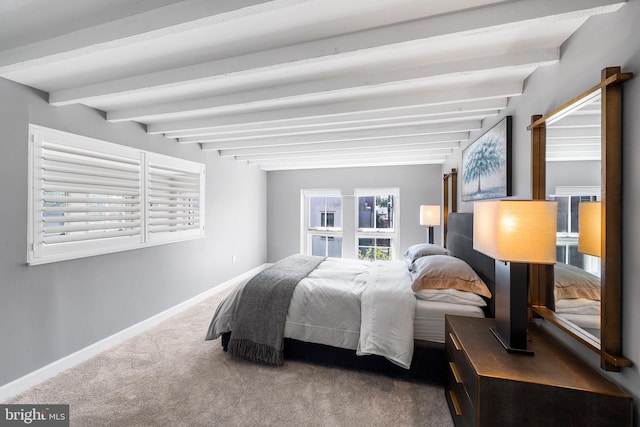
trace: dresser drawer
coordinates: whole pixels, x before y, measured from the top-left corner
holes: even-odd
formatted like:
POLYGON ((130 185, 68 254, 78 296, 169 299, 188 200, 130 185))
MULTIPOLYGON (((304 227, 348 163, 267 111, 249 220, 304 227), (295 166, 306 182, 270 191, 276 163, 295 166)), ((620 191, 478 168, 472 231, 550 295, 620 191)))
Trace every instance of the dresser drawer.
POLYGON ((470 427, 476 425, 477 413, 475 405, 470 401, 468 396, 464 389, 463 384, 457 382, 457 380, 450 369, 447 376, 446 396, 454 422, 457 427, 466 426, 470 427))
POLYGON ((447 331, 446 336, 446 347, 448 364, 447 368, 458 383, 462 384, 463 391, 471 402, 477 402, 478 396, 478 384, 477 375, 473 367, 467 358, 457 337, 453 331, 447 331))

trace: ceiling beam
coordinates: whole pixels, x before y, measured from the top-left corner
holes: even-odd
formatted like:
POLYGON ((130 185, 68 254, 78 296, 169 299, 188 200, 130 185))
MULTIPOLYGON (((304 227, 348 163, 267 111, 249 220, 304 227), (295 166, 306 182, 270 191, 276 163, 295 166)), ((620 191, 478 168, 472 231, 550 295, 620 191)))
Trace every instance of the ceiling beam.
POLYGON ((355 101, 346 101, 353 95, 353 91, 345 90, 331 91, 320 93, 278 97, 279 94, 268 89, 186 101, 135 108, 129 108, 107 112, 107 120, 112 122, 172 120, 189 117, 194 115, 227 114, 270 108, 281 108, 333 102, 351 103, 352 109, 403 108, 412 105, 432 105, 442 103, 458 102, 464 100, 474 100, 515 96, 522 93, 523 84, 521 78, 508 81, 501 79, 497 81, 490 81, 479 87, 466 88, 456 85, 429 90, 406 89, 399 94, 389 93, 388 86, 383 89, 386 94, 372 97, 373 88, 360 89, 361 98, 355 101))
POLYGON ((373 130, 359 130, 340 133, 334 136, 321 134, 317 135, 290 136, 280 137, 272 139, 249 139, 237 141, 220 141, 213 143, 203 144, 203 148, 220 150, 229 149, 260 147, 268 146, 291 145, 314 143, 326 143, 343 141, 369 140, 395 138, 410 137, 425 135, 443 134, 457 132, 467 132, 481 130, 481 120, 473 120, 460 122, 418 126, 411 126, 400 128, 373 130))
MULTIPOLYGON (((439 116, 500 110, 506 108, 508 100, 506 97, 455 102, 431 105, 407 105, 387 108, 369 109, 358 108, 358 103, 345 103, 273 110, 201 119, 152 123, 147 126, 147 133, 152 134, 164 134, 168 137, 176 137, 206 135, 215 132, 221 133, 228 132, 275 130, 312 126, 322 126, 328 124, 339 124, 389 120, 406 118, 439 116)), ((430 102, 427 98, 423 102, 430 102)))
POLYGON ((248 162, 246 163, 256 165, 266 171, 289 170, 311 169, 334 168, 372 167, 397 166, 435 164, 441 164, 446 160, 446 156, 424 158, 413 156, 409 158, 392 159, 382 158, 354 160, 335 160, 330 162, 324 161, 294 161, 292 162, 284 161, 280 163, 266 163, 264 164, 248 162))
POLYGON ((596 127, 585 127, 549 128, 546 132, 546 136, 547 140, 566 139, 600 139, 601 135, 601 130, 600 125, 596 127))
POLYGON ((583 143, 572 145, 571 146, 561 145, 548 147, 547 153, 552 153, 556 154, 567 153, 588 152, 599 153, 601 152, 601 144, 598 142, 593 143, 583 142, 583 143))
POLYGON ((340 121, 330 120, 324 122, 319 120, 303 125, 299 124, 287 126, 263 124, 259 127, 252 128, 248 126, 248 130, 236 130, 230 131, 224 130, 194 131, 194 136, 187 132, 180 137, 175 134, 164 134, 165 137, 179 139, 182 143, 188 138, 197 138, 205 136, 230 136, 280 134, 293 134, 316 133, 333 131, 337 129, 362 128, 378 128, 431 123, 478 119, 482 120, 486 118, 498 115, 500 110, 486 110, 474 112, 455 112, 439 115, 420 114, 406 115, 395 114, 389 117, 364 118, 360 120, 344 120, 340 121))
POLYGON ((546 161, 551 162, 558 161, 568 161, 572 162, 579 161, 601 161, 601 153, 597 152, 576 152, 572 153, 552 153, 554 154, 547 153, 546 157, 546 161))
MULTIPOLYGON (((335 125, 323 127, 317 127, 310 129, 305 128, 289 130, 283 130, 272 132, 267 131, 236 134, 227 134, 217 135, 215 134, 191 137, 179 138, 177 142, 184 143, 206 143, 228 141, 237 141, 259 139, 272 139, 298 135, 298 136, 323 134, 329 136, 337 132, 346 132, 362 130, 389 129, 399 129, 412 126, 429 125, 445 123, 453 123, 465 121, 479 120, 483 120, 489 116, 489 114, 474 114, 470 115, 463 115, 438 119, 405 120, 388 123, 371 122, 367 123, 356 123, 348 125, 338 126, 335 125)), ((490 115, 497 115, 497 111, 490 115)))
POLYGON ((386 154, 390 157, 396 155, 403 155, 407 156, 416 155, 425 155, 440 156, 452 153, 453 147, 445 148, 431 148, 428 143, 423 145, 395 146, 368 148, 363 152, 362 151, 354 152, 356 150, 345 150, 323 151, 303 152, 280 154, 262 154, 239 156, 235 156, 235 160, 256 161, 254 162, 271 161, 285 159, 291 160, 294 159, 322 159, 333 160, 337 158, 343 159, 346 158, 364 158, 371 155, 375 155, 386 154))
POLYGON ((435 148, 458 148, 461 142, 469 141, 469 132, 457 132, 454 133, 408 137, 369 140, 351 141, 343 141, 324 143, 314 143, 291 145, 245 148, 219 150, 215 148, 208 148, 204 143, 202 147, 203 151, 219 151, 220 156, 225 157, 231 157, 248 155, 275 154, 340 150, 358 150, 376 147, 403 146, 407 146, 427 144, 435 148))
POLYGON ((573 113, 569 116, 565 117, 551 125, 547 126, 547 129, 576 128, 583 128, 587 127, 596 128, 601 128, 601 111, 596 111, 592 114, 587 114, 577 115, 573 113))
POLYGON ((443 158, 450 154, 451 149, 442 151, 415 150, 404 152, 374 152, 354 153, 342 155, 330 154, 312 157, 268 158, 264 159, 246 160, 251 164, 258 164, 262 165, 271 164, 276 164, 300 162, 326 162, 331 163, 345 161, 357 161, 403 159, 410 159, 414 158, 421 159, 438 159, 443 158))
MULTIPOLYGON (((111 98, 148 93, 151 98, 148 103, 152 104, 155 96, 170 96, 176 92, 191 93, 207 93, 227 91, 236 86, 240 90, 250 81, 267 81, 278 77, 285 73, 292 73, 313 76, 319 67, 317 62, 322 60, 322 67, 326 66, 327 61, 342 61, 347 54, 333 54, 329 59, 323 58, 312 61, 294 60, 266 66, 251 68, 252 59, 238 57, 173 69, 75 88, 50 92, 49 103, 57 106, 78 103, 88 103, 111 98), (155 85, 151 84, 164 74, 171 76, 172 83, 155 85), (237 71, 225 72, 225 62, 238 61, 237 71), (131 89, 124 91, 118 89, 127 82, 131 89), (189 79, 190 74, 196 74, 200 77, 189 79), (196 73, 194 68, 204 69, 196 73)), ((287 96, 303 93, 318 92, 356 87, 370 87, 403 81, 407 82, 447 75, 459 75, 472 72, 521 67, 532 67, 556 64, 559 60, 559 48, 546 48, 530 51, 518 52, 482 57, 473 57, 447 62, 436 62, 437 58, 432 59, 433 63, 422 63, 418 66, 393 71, 352 73, 347 77, 319 79, 296 85, 289 85, 287 96)), ((391 46, 386 45, 375 49, 367 49, 356 53, 362 60, 355 64, 347 58, 348 67, 365 67, 367 62, 366 56, 375 61, 386 54, 391 46)), ((275 55, 270 55, 269 51, 250 54, 256 56, 264 56, 273 62, 275 55)), ((282 49, 300 50, 299 44, 282 49)))
POLYGON ((264 13, 305 2, 307 0, 290 0, 286 2, 266 0, 217 0, 213 3, 209 0, 191 0, 187 2, 182 1, 116 20, 26 45, 4 50, 0 54, 0 75, 42 66, 97 53, 107 50, 147 42, 154 39, 178 35, 185 32, 208 26, 229 22, 264 13))

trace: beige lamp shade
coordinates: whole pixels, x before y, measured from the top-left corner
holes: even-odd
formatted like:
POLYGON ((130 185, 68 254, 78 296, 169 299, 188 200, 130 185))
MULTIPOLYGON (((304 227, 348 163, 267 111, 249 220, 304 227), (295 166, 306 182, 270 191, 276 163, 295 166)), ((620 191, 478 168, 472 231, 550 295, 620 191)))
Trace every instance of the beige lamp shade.
POLYGON ((440 226, 440 205, 420 205, 420 224, 428 226, 440 226))
POLYGON ((542 264, 555 264, 556 257, 557 202, 537 200, 497 200, 491 201, 474 203, 473 238, 473 248, 497 260, 512 262, 542 264))
POLYGON ((578 204, 579 214, 579 226, 578 251, 582 253, 598 257, 601 257, 601 202, 582 202, 578 204))

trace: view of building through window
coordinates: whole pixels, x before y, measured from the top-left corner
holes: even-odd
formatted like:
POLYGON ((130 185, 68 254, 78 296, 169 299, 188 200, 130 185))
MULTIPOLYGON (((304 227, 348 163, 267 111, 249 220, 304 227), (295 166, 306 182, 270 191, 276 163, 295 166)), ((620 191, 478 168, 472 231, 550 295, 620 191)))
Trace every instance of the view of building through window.
POLYGON ((358 241, 358 258, 368 260, 389 260, 392 258, 391 249, 391 239, 361 238, 358 241))
POLYGON ((583 195, 549 195, 547 199, 557 201, 558 205, 556 259, 558 263, 569 264, 575 266, 599 277, 601 273, 601 269, 599 259, 590 255, 585 254, 578 252, 579 216, 579 204, 583 202, 596 201, 597 196, 583 195))
POLYGON ((380 238, 375 235, 382 233, 389 234, 393 234, 395 230, 394 217, 394 194, 379 194, 373 193, 369 195, 362 195, 357 197, 358 209, 358 243, 357 247, 358 255, 358 259, 369 260, 388 260, 393 258, 392 251, 393 237, 388 237, 380 238))
POLYGON ((302 190, 302 230, 301 251, 307 254, 318 256, 357 258, 363 260, 387 260, 394 259, 394 251, 398 233, 397 212, 398 189, 384 189, 369 188, 354 190, 354 197, 343 198, 340 190, 302 190), (343 208, 344 199, 356 204, 348 210, 355 213, 355 218, 348 218, 346 230, 344 227, 343 208), (345 237, 353 242, 350 246, 356 250, 348 254, 343 253, 343 243, 345 237))
POLYGON ((342 257, 342 197, 339 195, 311 195, 305 198, 308 202, 307 229, 307 245, 308 249, 307 253, 317 256, 342 257))
POLYGON ((335 257, 339 258, 342 257, 342 237, 327 236, 317 235, 313 235, 312 238, 312 246, 311 255, 320 256, 335 257))
POLYGON ((341 228, 342 208, 342 197, 321 197, 309 197, 309 228, 314 229, 341 228))

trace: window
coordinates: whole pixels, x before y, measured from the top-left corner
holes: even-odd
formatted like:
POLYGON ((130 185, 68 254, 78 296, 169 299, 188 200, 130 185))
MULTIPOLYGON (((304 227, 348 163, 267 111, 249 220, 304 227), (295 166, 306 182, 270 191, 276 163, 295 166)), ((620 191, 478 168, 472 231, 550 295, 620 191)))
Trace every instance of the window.
POLYGON ((138 248, 160 243, 204 236, 203 212, 204 190, 204 165, 42 127, 30 124, 29 165, 29 242, 28 263, 32 265, 138 248))
POLYGON ((397 256, 395 252, 398 245, 397 205, 399 189, 355 189, 357 208, 357 230, 356 234, 358 259, 375 260, 384 260, 395 259, 397 256))
POLYGON ((180 161, 169 157, 146 153, 148 228, 147 238, 150 243, 176 240, 203 235, 204 230, 202 222, 203 180, 204 165, 196 163, 180 161))
POLYGON ((304 228, 302 235, 302 252, 311 255, 335 257, 342 257, 342 197, 339 190, 302 190, 302 223, 304 228))
POLYGON ((579 202, 595 201, 599 198, 597 195, 600 191, 599 187, 556 187, 556 194, 547 196, 549 200, 557 201, 558 205, 557 230, 557 239, 556 254, 557 262, 573 265, 593 274, 600 277, 600 262, 598 258, 578 252, 579 216, 579 202))

